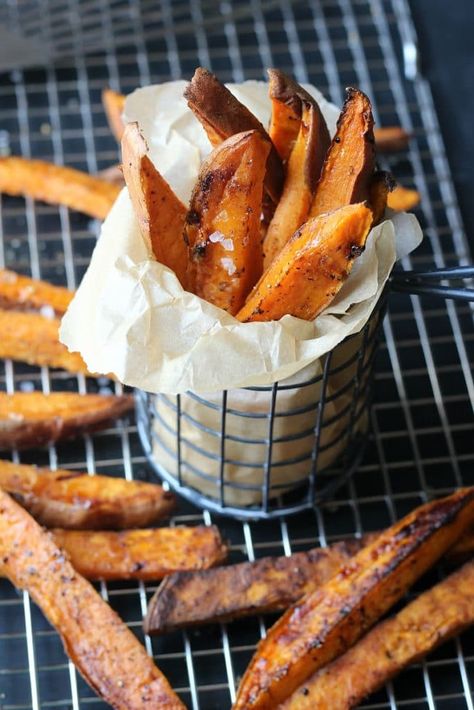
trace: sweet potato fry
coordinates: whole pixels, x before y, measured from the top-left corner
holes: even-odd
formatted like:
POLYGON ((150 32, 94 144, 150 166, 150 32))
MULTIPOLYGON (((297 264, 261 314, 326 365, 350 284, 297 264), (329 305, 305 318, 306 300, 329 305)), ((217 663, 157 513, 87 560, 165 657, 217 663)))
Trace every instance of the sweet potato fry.
POLYGON ((158 580, 179 570, 197 570, 206 569, 222 562, 227 555, 227 550, 216 527, 206 526, 188 527, 180 526, 163 528, 132 530, 126 530, 118 532, 107 531, 54 530, 53 534, 56 544, 66 551, 75 569, 86 578, 93 580, 116 580, 135 579, 147 581, 158 580))
POLYGON ((235 710, 270 710, 286 699, 315 672, 353 645, 407 590, 472 524, 474 519, 474 488, 465 488, 446 498, 429 503, 417 509, 382 533, 375 541, 364 548, 333 577, 319 589, 306 595, 280 618, 260 644, 241 682, 235 706, 235 710))
POLYGON ((121 143, 122 147, 123 173, 142 234, 149 242, 157 260, 170 268, 175 272, 181 284, 186 288, 186 272, 188 261, 187 247, 183 238, 183 231, 186 215, 186 208, 154 166, 147 154, 148 150, 146 142, 139 129, 138 125, 135 121, 125 127, 121 143))
POLYGON ((76 436, 84 432, 89 432, 104 428, 115 419, 121 417, 132 409, 134 405, 133 397, 129 395, 117 396, 108 396, 59 392, 48 395, 38 392, 7 394, 0 391, 0 449, 14 448, 21 449, 32 448, 76 436))
POLYGON ((120 190, 118 186, 106 181, 75 169, 41 161, 12 156, 0 158, 0 192, 14 196, 23 196, 53 204, 61 204, 78 211, 99 219, 105 219, 120 190))
POLYGON ((255 116, 242 104, 231 93, 212 73, 205 69, 198 67, 184 94, 189 106, 203 125, 211 143, 215 147, 225 140, 238 133, 254 130, 258 131, 265 141, 269 141, 271 148, 268 157, 267 168, 265 180, 265 188, 273 203, 277 204, 282 190, 284 175, 283 168, 280 158, 265 129, 255 116))
POLYGON ((216 148, 203 165, 191 199, 185 230, 185 236, 189 250, 188 288, 193 292, 234 315, 242 306, 248 293, 261 275, 263 259, 260 230, 260 219, 266 159, 270 148, 269 141, 264 139, 258 131, 249 131, 233 136, 216 148))
POLYGON ((287 314, 311 321, 332 301, 350 272, 354 258, 362 253, 372 221, 372 212, 362 204, 343 207, 329 214, 324 214, 307 222, 296 232, 261 278, 236 317, 241 321, 262 321, 277 320, 287 314))
POLYGON ((399 126, 387 126, 387 127, 374 128, 374 133, 377 150, 383 153, 391 153, 405 150, 408 146, 411 137, 409 132, 399 126))
POLYGON ((125 186, 125 182, 121 165, 115 164, 101 170, 97 174, 99 178, 106 181, 116 185, 121 188, 125 186))
POLYGON ((397 185, 389 194, 387 198, 387 206, 396 211, 409 211, 420 203, 420 194, 415 190, 406 188, 400 185, 397 185))
POLYGON ((453 636, 460 633, 474 623, 474 560, 420 596, 394 617, 379 624, 347 652, 311 677, 280 706, 280 710, 327 710, 329 698, 331 710, 350 710, 407 666, 417 661, 453 636))
POLYGON ((377 171, 374 175, 371 181, 369 189, 369 205, 373 214, 373 218, 372 227, 378 224, 383 220, 387 204, 388 196, 395 186, 395 182, 389 173, 382 171, 377 171))
POLYGON ((175 694, 166 679, 134 635, 86 580, 80 576, 54 542, 51 535, 43 530, 33 518, 4 492, 0 490, 0 559, 1 571, 17 588, 27 590, 61 637, 65 650, 84 678, 102 699, 117 710, 142 710, 147 707, 168 710, 186 710, 184 706, 175 694))
POLYGON ((322 115, 313 102, 309 103, 304 102, 302 108, 302 117, 300 123, 300 129, 289 158, 283 192, 267 231, 264 243, 264 266, 268 267, 291 237, 304 222, 308 214, 312 201, 315 188, 330 141, 328 130, 322 115))
POLYGON ((175 507, 175 496, 170 492, 166 491, 159 485, 138 481, 129 481, 109 476, 94 475, 68 470, 52 470, 29 465, 23 465, 0 459, 0 488, 8 492, 42 524, 48 527, 58 527, 70 529, 116 529, 146 527, 169 515, 175 507))
POLYGON ((347 97, 338 121, 336 134, 332 141, 323 166, 321 176, 316 188, 314 199, 309 213, 312 218, 343 206, 368 200, 370 183, 375 167, 375 150, 373 128, 373 119, 370 101, 361 91, 352 88, 347 90, 347 97))
POLYGON ((118 142, 120 143, 124 128, 124 123, 122 117, 124 109, 126 97, 123 95, 109 88, 107 88, 102 91, 102 103, 107 119, 108 124, 112 133, 118 142))
POLYGON ((20 312, 0 309, 0 358, 10 359, 27 363, 31 365, 46 366, 54 368, 61 368, 70 372, 88 374, 87 367, 79 353, 70 351, 59 341, 58 332, 60 321, 54 318, 47 318, 38 313, 20 312))
POLYGON ((47 282, 30 278, 6 269, 0 269, 0 308, 5 309, 32 311, 39 311, 45 314, 61 316, 65 313, 75 293, 66 288, 55 286, 47 282))

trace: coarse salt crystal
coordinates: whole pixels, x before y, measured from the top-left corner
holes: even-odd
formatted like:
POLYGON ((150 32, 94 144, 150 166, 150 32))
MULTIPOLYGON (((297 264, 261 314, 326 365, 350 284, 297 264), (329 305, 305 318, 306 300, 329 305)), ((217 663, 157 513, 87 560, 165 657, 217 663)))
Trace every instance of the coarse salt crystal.
POLYGON ((220 260, 222 266, 230 277, 232 275, 236 272, 237 269, 233 259, 224 257, 220 260))

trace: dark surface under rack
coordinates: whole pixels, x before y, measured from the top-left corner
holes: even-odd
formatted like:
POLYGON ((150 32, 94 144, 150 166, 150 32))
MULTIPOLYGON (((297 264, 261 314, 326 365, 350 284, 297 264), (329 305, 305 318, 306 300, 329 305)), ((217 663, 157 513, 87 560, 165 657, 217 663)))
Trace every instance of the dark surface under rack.
MULTIPOLYGON (((407 269, 465 265, 470 258, 428 82, 414 70, 416 39, 406 0, 316 0, 312 2, 251 0, 245 3, 199 1, 111 2, 41 0, 34 4, 12 0, 4 5, 2 18, 21 24, 21 12, 33 4, 40 7, 43 31, 49 32, 63 5, 75 19, 73 35, 65 28, 66 57, 55 51, 56 62, 48 67, 0 75, 0 151, 49 159, 94 172, 117 161, 117 147, 107 127, 99 98, 104 85, 126 92, 147 83, 190 76, 197 64, 209 66, 225 80, 263 77, 264 66, 276 66, 318 86, 334 103, 341 104, 344 85, 357 84, 373 98, 378 125, 401 124, 415 135, 407 152, 390 157, 387 164, 404 185, 418 188, 423 200, 417 212, 427 238, 414 257, 402 264, 407 269), (88 22, 100 36, 96 47, 84 42, 88 22)), ((215 519, 232 544, 232 562, 273 554, 285 554, 385 526, 431 496, 474 483, 473 412, 474 398, 473 365, 474 353, 473 312, 470 304, 392 293, 377 370, 372 439, 358 474, 329 502, 317 509, 280 522, 242 523, 215 519)), ((236 684, 269 620, 257 619, 174 634, 157 640, 141 636, 141 620, 154 586, 127 582, 97 585, 99 590, 143 641, 190 709, 220 710, 230 706, 236 684)), ((3 710, 104 707, 68 662, 59 640, 26 594, 17 593, 7 582, 0 582, 0 706, 3 710)), ((79 214, 22 199, 1 199, 0 264, 74 288, 85 272, 100 226, 79 214)), ((366 702, 364 708, 419 710, 474 710, 474 632, 446 644, 426 661, 411 668, 366 702)), ((133 421, 76 442, 22 455, 21 461, 142 479, 150 476, 133 421)), ((0 386, 6 390, 91 391, 112 389, 108 381, 90 382, 58 372, 5 362, 0 365, 0 386)), ((173 523, 211 522, 211 515, 183 503, 173 523)), ((438 568, 425 583, 433 583, 443 571, 438 568)))

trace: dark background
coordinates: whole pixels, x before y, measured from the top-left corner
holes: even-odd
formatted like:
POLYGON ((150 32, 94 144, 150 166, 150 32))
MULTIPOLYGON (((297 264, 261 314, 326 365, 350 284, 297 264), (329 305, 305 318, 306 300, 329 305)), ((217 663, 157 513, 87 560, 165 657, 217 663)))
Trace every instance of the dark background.
POLYGON ((469 242, 474 252, 474 4, 473 0, 410 0, 420 44, 421 70, 430 81, 453 175, 469 242))

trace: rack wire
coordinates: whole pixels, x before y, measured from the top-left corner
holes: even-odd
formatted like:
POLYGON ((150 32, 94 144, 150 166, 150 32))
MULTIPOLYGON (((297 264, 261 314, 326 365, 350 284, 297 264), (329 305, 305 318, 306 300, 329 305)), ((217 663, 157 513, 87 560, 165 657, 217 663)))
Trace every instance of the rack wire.
MULTIPOLYGON (((101 50, 85 54, 79 31, 70 56, 47 66, 0 76, 0 150, 46 158, 95 172, 117 160, 117 148, 107 129, 99 98, 104 85, 126 92, 150 82, 189 76, 197 63, 211 67, 224 80, 262 77, 265 66, 276 66, 295 75, 300 82, 310 80, 340 105, 344 86, 355 83, 372 96, 379 125, 400 123, 415 135, 407 152, 386 159, 398 180, 421 191, 422 201, 418 214, 427 237, 418 252, 402 264, 406 269, 456 266, 468 263, 469 253, 429 84, 416 71, 416 36, 406 0, 328 0, 263 2, 250 0, 251 15, 232 15, 237 2, 215 2, 214 12, 223 22, 206 27, 209 2, 160 0, 161 17, 151 16, 148 4, 125 0, 120 4, 129 11, 128 44, 116 41, 110 3, 100 3, 101 50)), ((359 471, 330 502, 286 520, 254 523, 218 519, 183 502, 172 524, 217 523, 231 543, 231 562, 291 552, 382 527, 435 494, 447 493, 457 486, 474 484, 472 433, 474 398, 473 365, 474 346, 472 305, 421 296, 392 294, 376 374, 375 402, 372 411, 373 436, 359 471)), ((192 710, 215 710, 230 707, 236 685, 270 619, 253 619, 172 634, 161 639, 142 637, 141 620, 154 586, 127 582, 97 585, 100 592, 133 629, 192 710)), ((58 638, 27 596, 0 582, 0 705, 3 710, 105 708, 68 662, 58 638)), ((75 287, 85 271, 100 225, 68 210, 12 198, 1 199, 0 262, 28 274, 75 287)), ((365 709, 474 710, 474 634, 469 631, 400 676, 364 704, 365 709)), ((114 428, 63 446, 22 454, 21 461, 141 479, 151 476, 133 422, 120 422, 114 428)), ((0 385, 9 391, 30 389, 88 391, 111 389, 108 381, 91 382, 59 372, 6 362, 1 365, 0 385)), ((57 4, 57 0, 38 1, 43 17, 57 4)), ((23 3, 8 0, 8 12, 19 15, 23 3)), ((81 12, 79 0, 63 0, 72 12, 81 12)), ((444 570, 433 571, 427 583, 432 583, 444 570)))

